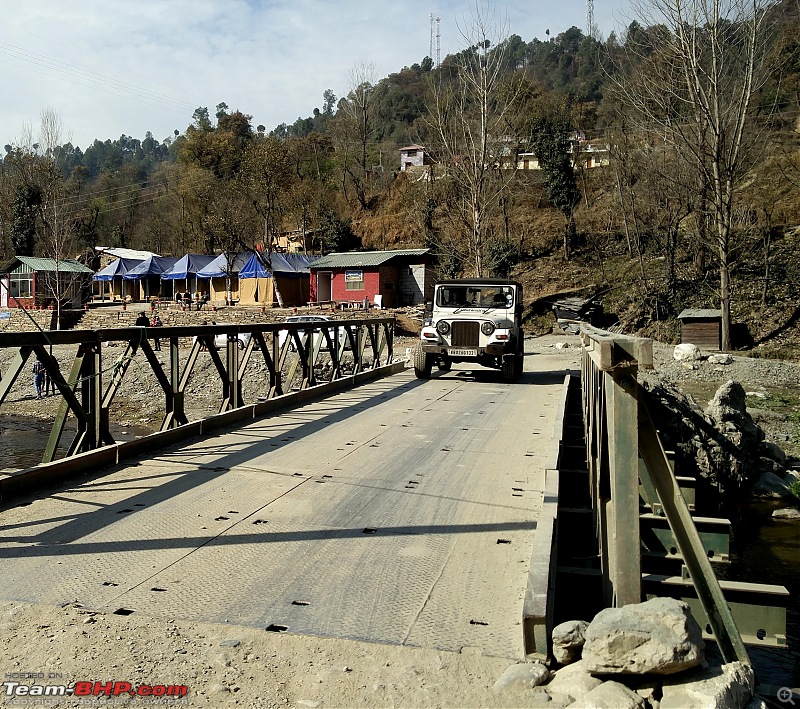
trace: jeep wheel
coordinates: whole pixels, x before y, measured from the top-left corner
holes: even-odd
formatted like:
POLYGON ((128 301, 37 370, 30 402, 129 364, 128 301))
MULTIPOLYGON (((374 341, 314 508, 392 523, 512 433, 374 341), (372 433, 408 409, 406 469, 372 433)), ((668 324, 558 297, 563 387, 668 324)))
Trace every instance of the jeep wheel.
POLYGON ((512 383, 517 379, 516 372, 517 369, 516 364, 517 356, 513 357, 505 357, 502 362, 501 372, 503 381, 507 383, 512 383))
POLYGON ((413 357, 413 363, 415 375, 418 379, 426 380, 430 378, 434 360, 434 356, 424 352, 421 347, 417 347, 414 352, 413 357))

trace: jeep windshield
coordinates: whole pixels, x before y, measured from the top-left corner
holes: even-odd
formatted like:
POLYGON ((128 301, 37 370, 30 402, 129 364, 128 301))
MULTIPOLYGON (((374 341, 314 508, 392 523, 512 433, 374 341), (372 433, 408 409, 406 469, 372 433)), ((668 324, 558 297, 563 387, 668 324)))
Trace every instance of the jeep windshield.
POLYGON ((484 309, 489 308, 509 308, 513 306, 514 302, 513 288, 509 286, 482 285, 471 285, 467 286, 461 284, 451 286, 445 285, 438 287, 436 295, 436 305, 440 308, 464 308, 471 307, 484 309))

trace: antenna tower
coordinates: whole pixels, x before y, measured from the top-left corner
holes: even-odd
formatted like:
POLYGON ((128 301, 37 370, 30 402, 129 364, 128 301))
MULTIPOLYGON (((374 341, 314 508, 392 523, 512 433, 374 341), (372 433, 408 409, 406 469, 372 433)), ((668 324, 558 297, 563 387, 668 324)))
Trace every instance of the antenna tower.
POLYGON ((435 17, 433 13, 430 13, 430 35, 429 56, 431 60, 435 63, 435 57, 434 53, 435 45, 434 40, 435 36, 434 31, 434 27, 435 17))
POLYGON ((587 0, 587 38, 594 38, 594 14, 593 10, 594 0, 587 0))
POLYGON ((440 18, 431 13, 430 16, 430 44, 429 55, 436 69, 440 66, 440 18))

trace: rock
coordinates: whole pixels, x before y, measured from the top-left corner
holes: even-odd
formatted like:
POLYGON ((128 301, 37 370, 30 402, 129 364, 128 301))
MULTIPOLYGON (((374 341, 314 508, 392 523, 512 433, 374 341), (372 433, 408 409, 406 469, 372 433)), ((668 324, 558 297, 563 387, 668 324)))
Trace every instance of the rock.
POLYGON ((786 519, 793 520, 800 519, 800 511, 796 508, 781 508, 783 509, 774 510, 771 516, 776 519, 786 519))
POLYGON ((572 663, 579 659, 585 640, 585 631, 589 624, 584 621, 580 620, 573 620, 561 624, 554 628, 552 632, 552 637, 553 655, 557 662, 564 665, 572 663))
POLYGON ((692 709, 696 707, 706 709, 732 709, 746 707, 752 698, 755 685, 755 676, 752 666, 738 662, 721 665, 712 666, 691 676, 666 680, 663 685, 660 709, 692 709))
POLYGON ((757 462, 757 470, 762 475, 765 473, 771 473, 783 480, 785 473, 785 466, 772 458, 765 456, 760 456, 757 462))
POLYGON ((546 682, 550 675, 549 669, 542 663, 538 661, 530 663, 522 663, 509 666, 494 684, 493 689, 496 693, 511 689, 517 690, 522 689, 530 689, 538 686, 546 682))
POLYGON ((751 490, 755 496, 760 497, 783 499, 791 496, 790 490, 784 479, 772 472, 765 472, 760 477, 751 490))
POLYGON ((569 348, 569 343, 563 342, 559 342, 554 344, 554 348, 561 350, 569 348))
POLYGON ((768 457, 784 466, 786 462, 786 455, 782 448, 772 441, 764 441, 762 444, 762 452, 764 456, 768 457))
POLYGON ((548 692, 567 694, 575 700, 580 700, 589 692, 602 683, 600 679, 591 675, 581 659, 554 672, 546 686, 548 692))
POLYGON ((673 353, 674 360, 681 362, 684 361, 695 361, 701 359, 701 353, 699 347, 693 344, 687 343, 683 343, 675 346, 673 353))
POLYGON ((790 486, 794 483, 800 481, 800 473, 796 470, 790 470, 783 479, 785 483, 790 486))
POLYGON ((726 353, 722 353, 718 354, 713 354, 708 356, 708 362, 712 364, 721 365, 729 365, 733 363, 733 357, 726 353))
POLYGON ((583 661, 587 670, 593 674, 638 674, 649 673, 668 675, 696 666, 703 660, 703 644, 701 630, 686 603, 669 598, 655 598, 647 602, 603 610, 592 621, 586 631, 586 640, 583 650, 583 661))
POLYGON ((585 695, 580 702, 580 708, 585 709, 634 709, 646 706, 644 698, 633 692, 624 685, 614 681, 606 681, 585 695))

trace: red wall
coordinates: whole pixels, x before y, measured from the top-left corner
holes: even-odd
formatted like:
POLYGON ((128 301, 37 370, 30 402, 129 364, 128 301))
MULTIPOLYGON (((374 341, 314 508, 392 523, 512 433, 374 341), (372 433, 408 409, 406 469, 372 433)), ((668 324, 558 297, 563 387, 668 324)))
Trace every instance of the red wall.
POLYGON ((374 295, 380 293, 380 281, 379 274, 377 270, 370 271, 366 269, 362 269, 364 273, 364 290, 347 290, 345 286, 345 279, 344 270, 337 270, 333 272, 332 287, 332 300, 338 300, 360 301, 367 297, 371 303, 374 295))
MULTIPOLYGON (((323 272, 327 271, 332 273, 331 299, 335 301, 362 301, 366 297, 372 304, 373 296, 380 293, 380 278, 377 268, 372 270, 362 269, 364 275, 364 290, 347 290, 345 286, 345 269, 319 269, 323 272)), ((311 270, 311 301, 317 300, 317 270, 311 270)))

